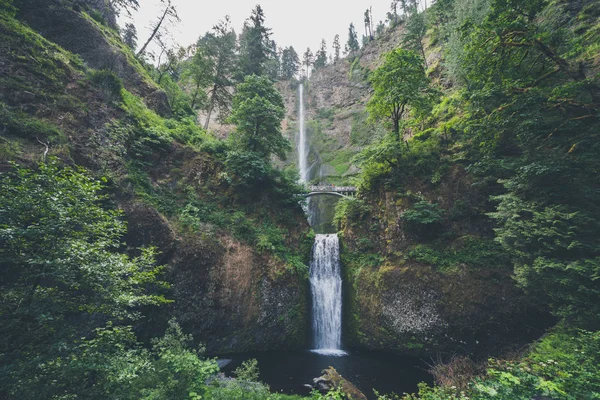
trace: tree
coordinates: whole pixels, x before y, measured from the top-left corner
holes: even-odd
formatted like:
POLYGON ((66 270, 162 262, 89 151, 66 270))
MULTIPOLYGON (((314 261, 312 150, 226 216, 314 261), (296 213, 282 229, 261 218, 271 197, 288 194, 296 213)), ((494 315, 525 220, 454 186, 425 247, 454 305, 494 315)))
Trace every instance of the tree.
POLYGON ((390 13, 388 13, 388 18, 390 22, 390 26, 396 26, 398 22, 398 4, 400 0, 392 0, 390 7, 390 13))
MULTIPOLYGON (((13 394, 12 398, 52 398, 51 392, 43 392, 44 388, 56 390, 56 375, 53 380, 47 377, 54 369, 59 368, 58 374, 65 374, 64 366, 76 350, 76 341, 91 336, 95 328, 109 321, 120 322, 132 321, 139 318, 139 306, 156 305, 167 302, 157 289, 157 276, 161 269, 155 266, 152 249, 143 249, 138 257, 132 258, 122 251, 123 245, 120 240, 126 230, 120 212, 106 209, 102 206, 106 199, 100 192, 104 186, 83 171, 60 166, 53 161, 34 170, 13 166, 13 170, 0 176, 0 205, 0 255, 3 279, 0 284, 0 311, 3 319, 0 343, 3 365, 0 375, 0 394, 6 390, 13 394), (153 294, 146 291, 154 286, 153 294)), ((91 387, 94 381, 86 380, 91 387)))
POLYGON ((281 56, 282 51, 274 40, 270 40, 269 45, 269 57, 265 65, 265 74, 273 80, 278 80, 281 76, 281 56))
POLYGON ((424 42, 427 29, 425 15, 418 10, 418 4, 416 0, 410 0, 410 2, 403 5, 405 14, 407 15, 406 30, 403 39, 404 46, 408 49, 420 53, 423 58, 426 68, 427 66, 424 46, 424 42))
POLYGON ((236 125, 236 129, 233 135, 233 140, 237 148, 257 155, 263 159, 268 160, 271 155, 275 155, 282 159, 286 158, 286 152, 290 150, 291 146, 288 140, 281 135, 281 122, 285 116, 283 99, 271 81, 266 77, 252 75, 245 78, 243 83, 239 84, 233 100, 233 106, 230 121, 236 125))
POLYGON ((340 47, 341 49, 340 42, 340 38, 339 34, 336 34, 333 41, 333 45, 334 55, 333 62, 334 64, 338 62, 340 58, 340 47))
POLYGON ((137 30, 134 24, 130 23, 126 23, 123 31, 121 36, 124 43, 129 46, 132 51, 135 51, 137 47, 137 30))
POLYGON ((320 47, 316 54, 316 56, 313 64, 315 69, 319 69, 325 67, 327 63, 327 47, 326 43, 324 39, 322 39, 320 47))
POLYGON ((352 22, 349 27, 348 39, 347 42, 346 47, 347 51, 349 54, 353 54, 357 52, 360 48, 360 45, 359 45, 357 33, 353 24, 352 22))
POLYGON ((175 23, 180 21, 177 11, 171 0, 160 0, 164 8, 157 20, 153 23, 151 29, 151 33, 149 37, 144 44, 140 49, 136 55, 140 56, 144 54, 146 50, 148 45, 156 38, 161 36, 160 34, 161 30, 167 22, 175 23))
POLYGON ((365 37, 369 37, 369 40, 373 40, 372 18, 372 8, 367 8, 364 14, 365 35, 365 37))
POLYGON ((202 48, 197 47, 195 52, 191 59, 186 62, 184 66, 180 82, 183 86, 184 91, 188 93, 190 97, 190 107, 194 110, 201 106, 206 104, 207 96, 205 91, 212 81, 211 71, 212 67, 210 58, 204 52, 202 48))
POLYGON ((291 79, 298 73, 300 66, 300 61, 298 55, 292 45, 282 51, 281 63, 282 77, 284 79, 291 79))
POLYGON ((265 65, 272 56, 272 44, 270 39, 271 29, 264 27, 265 17, 264 12, 261 6, 257 5, 252 11, 251 15, 244 25, 242 33, 240 37, 240 56, 241 72, 243 77, 254 74, 261 75, 265 73, 265 65))
POLYGON ((117 14, 124 9, 128 15, 131 15, 131 10, 137 11, 139 8, 139 0, 108 0, 108 4, 110 8, 114 10, 117 14))
POLYGON ((206 98, 205 108, 207 112, 206 120, 204 126, 207 130, 214 109, 219 109, 219 116, 221 120, 229 114, 232 98, 231 90, 234 85, 233 79, 237 68, 236 43, 237 36, 231 26, 230 17, 226 16, 224 20, 220 21, 208 32, 198 40, 195 53, 191 61, 186 67, 184 74, 184 82, 189 82, 192 95, 192 108, 196 106, 201 98, 206 98))
POLYGON ((374 91, 373 95, 367 105, 371 118, 387 117, 391 119, 393 124, 393 133, 399 138, 401 120, 405 114, 407 106, 417 111, 425 109, 428 103, 428 94, 429 82, 423 69, 423 61, 421 57, 412 51, 398 48, 386 54, 384 63, 374 71, 370 78, 374 91))
POLYGON ((158 57, 156 69, 158 73, 158 76, 155 81, 160 85, 165 74, 175 74, 181 62, 188 54, 188 49, 181 47, 177 49, 169 48, 160 38, 156 38, 161 50, 158 57), (163 57, 166 59, 163 61, 163 57))
POLYGON ((313 65, 314 61, 314 56, 310 48, 307 48, 303 55, 303 64, 306 68, 306 75, 305 75, 308 79, 310 66, 313 65))

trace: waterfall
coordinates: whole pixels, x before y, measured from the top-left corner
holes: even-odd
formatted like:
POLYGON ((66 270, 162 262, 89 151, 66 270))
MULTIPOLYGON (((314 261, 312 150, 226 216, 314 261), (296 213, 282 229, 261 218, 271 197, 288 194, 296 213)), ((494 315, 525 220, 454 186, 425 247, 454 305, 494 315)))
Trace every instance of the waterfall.
POLYGON ((341 356, 347 354, 341 350, 342 316, 342 282, 340 270, 339 251, 339 242, 337 234, 317 234, 315 240, 312 261, 310 267, 310 282, 312 295, 314 347, 313 352, 321 354, 341 356))
POLYGON ((304 85, 300 84, 298 88, 299 98, 299 107, 298 118, 299 122, 298 143, 297 145, 298 149, 298 163, 300 174, 300 178, 301 182, 306 183, 309 179, 308 156, 306 140, 305 118, 304 97, 304 85))

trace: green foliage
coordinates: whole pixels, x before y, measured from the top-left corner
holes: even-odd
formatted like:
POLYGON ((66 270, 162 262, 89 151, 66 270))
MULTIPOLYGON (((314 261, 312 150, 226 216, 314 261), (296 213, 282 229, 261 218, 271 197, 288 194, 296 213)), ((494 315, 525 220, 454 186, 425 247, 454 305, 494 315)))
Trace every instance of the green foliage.
POLYGON ((500 246, 493 241, 488 239, 481 239, 473 237, 469 237, 461 240, 459 244, 452 247, 438 246, 431 246, 420 244, 416 246, 407 253, 407 258, 428 264, 443 272, 453 273, 464 267, 475 268, 505 268, 510 262, 510 260, 500 246))
POLYGON ((8 17, 14 17, 16 13, 16 9, 13 4, 13 0, 0 0, 0 13, 7 16, 8 17))
POLYGON ((259 381, 259 376, 258 363, 256 359, 251 359, 243 362, 240 367, 235 370, 235 374, 238 380, 247 381, 259 381))
POLYGON ((437 235, 445 218, 445 212, 436 204, 423 200, 414 204, 413 208, 407 210, 402 213, 401 219, 404 223, 408 231, 417 235, 422 238, 430 238, 437 235))
POLYGON ((281 59, 282 78, 287 80, 294 78, 298 72, 300 68, 300 60, 298 55, 294 48, 291 46, 283 49, 281 59))
POLYGON ((364 202, 357 198, 342 198, 337 202, 335 207, 334 222, 335 226, 339 229, 348 226, 353 226, 349 224, 359 224, 363 218, 368 213, 369 209, 364 202))
POLYGON ((237 126, 233 139, 237 149, 254 153, 266 159, 274 154, 283 160, 291 147, 290 142, 281 135, 281 122, 284 116, 284 106, 282 97, 273 84, 268 78, 253 75, 246 77, 244 82, 238 85, 236 94, 233 100, 233 108, 230 120, 237 126))
POLYGON ((600 397, 600 377, 597 366, 600 361, 600 332, 572 331, 559 331, 548 335, 538 342, 528 354, 520 360, 508 361, 490 360, 486 375, 475 379, 469 385, 468 389, 461 391, 453 387, 429 387, 424 384, 420 385, 418 395, 408 395, 403 397, 404 400, 487 400, 491 398, 501 400, 528 400, 542 396, 559 400, 590 400, 600 397))
POLYGON ((161 268, 155 266, 152 249, 144 249, 139 257, 133 258, 118 252, 121 245, 119 239, 125 232, 125 224, 119 219, 120 213, 104 209, 100 203, 106 199, 98 193, 102 188, 102 184, 88 176, 84 171, 60 167, 54 162, 40 165, 36 171, 14 166, 12 171, 0 177, 3 190, 0 196, 0 233, 3 280, 0 289, 0 310, 5 319, 0 347, 4 365, 12 366, 2 372, 3 387, 14 395, 34 388, 18 386, 35 375, 37 369, 72 348, 73 339, 86 335, 98 322, 109 320, 129 320, 137 318, 139 306, 161 304, 167 302, 159 292, 151 294, 145 290, 156 284, 161 268))
POLYGON ((352 22, 349 26, 348 37, 345 49, 345 51, 351 55, 355 53, 359 50, 360 50, 360 45, 358 41, 357 34, 356 30, 352 22))
POLYGON ((544 206, 540 204, 525 201, 512 194, 495 197, 499 201, 498 210, 490 215, 499 222, 496 239, 513 256, 517 280, 522 286, 544 298, 551 304, 557 314, 567 318, 594 321, 600 313, 600 309, 596 305, 600 300, 600 290, 594 282, 600 274, 600 251, 596 238, 597 222, 581 212, 569 211, 567 207, 559 205, 544 206))
POLYGON ((269 60, 273 57, 270 35, 271 35, 271 29, 265 26, 265 16, 264 11, 259 4, 252 11, 250 17, 244 25, 242 33, 239 38, 240 70, 242 77, 265 74, 269 60))
POLYGON ((88 73, 88 79, 99 89, 103 96, 104 101, 108 102, 113 101, 119 102, 122 101, 122 96, 123 84, 120 78, 113 72, 109 70, 93 70, 88 73))
POLYGON ((405 211, 402 215, 403 220, 410 224, 419 225, 431 225, 438 224, 444 219, 444 213, 436 203, 431 203, 424 200, 414 204, 413 208, 405 211))
POLYGON ((398 48, 386 54, 384 63, 374 71, 370 78, 374 91, 373 95, 366 106, 371 118, 390 118, 393 124, 393 132, 398 136, 400 129, 400 123, 405 114, 408 105, 416 116, 429 109, 431 101, 428 89, 429 83, 423 68, 423 58, 411 51, 398 48))

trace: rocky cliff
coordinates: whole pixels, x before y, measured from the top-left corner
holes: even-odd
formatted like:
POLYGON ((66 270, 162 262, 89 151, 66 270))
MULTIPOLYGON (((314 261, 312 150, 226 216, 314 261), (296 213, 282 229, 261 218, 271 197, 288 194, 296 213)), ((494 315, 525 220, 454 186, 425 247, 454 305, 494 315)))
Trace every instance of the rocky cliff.
POLYGON ((306 275, 297 265, 307 264, 312 239, 299 205, 285 205, 268 193, 257 196, 244 196, 234 190, 224 177, 223 163, 213 146, 219 147, 215 139, 160 117, 170 114, 165 95, 151 80, 144 68, 118 39, 118 34, 111 27, 91 18, 82 7, 67 1, 21 1, 16 18, 2 12, 0 21, 0 165, 4 171, 10 162, 32 165, 49 157, 58 157, 63 163, 82 165, 107 182, 107 205, 122 209, 129 226, 125 244, 133 255, 140 246, 154 246, 159 250, 158 261, 167 266, 167 279, 172 285, 165 295, 175 300, 169 309, 145 310, 146 318, 142 323, 145 334, 160 334, 170 315, 176 315, 183 328, 214 353, 300 347, 305 344, 307 325, 306 275), (195 134, 204 147, 192 146, 173 132, 195 134))

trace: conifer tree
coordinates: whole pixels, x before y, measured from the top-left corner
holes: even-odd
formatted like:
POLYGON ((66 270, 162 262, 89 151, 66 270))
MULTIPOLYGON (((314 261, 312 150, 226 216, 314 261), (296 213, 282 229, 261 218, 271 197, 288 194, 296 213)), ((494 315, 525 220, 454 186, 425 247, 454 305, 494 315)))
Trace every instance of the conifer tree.
POLYGON ((314 67, 315 69, 319 69, 325 67, 327 64, 327 47, 326 42, 323 38, 319 49, 316 53, 316 55, 314 63, 314 67))
POLYGON ((334 38, 333 45, 334 54, 333 61, 334 64, 338 62, 340 57, 340 47, 341 49, 340 42, 340 38, 339 34, 336 34, 334 38))
POLYGON ((346 49, 348 53, 352 54, 358 51, 360 48, 359 44, 356 30, 352 22, 349 27, 348 40, 346 45, 346 49))
POLYGON ((307 49, 303 55, 303 65, 305 66, 306 70, 306 76, 308 79, 310 66, 313 65, 314 61, 314 56, 310 48, 307 48, 307 49))
POLYGON ((281 59, 281 73, 283 79, 291 79, 296 75, 299 70, 300 66, 300 60, 298 55, 294 48, 291 46, 283 49, 281 59))
POLYGON ((242 76, 254 75, 263 75, 266 71, 266 64, 272 56, 271 29, 264 26, 265 16, 262 6, 258 5, 252 10, 250 18, 245 22, 240 40, 240 60, 242 76))

